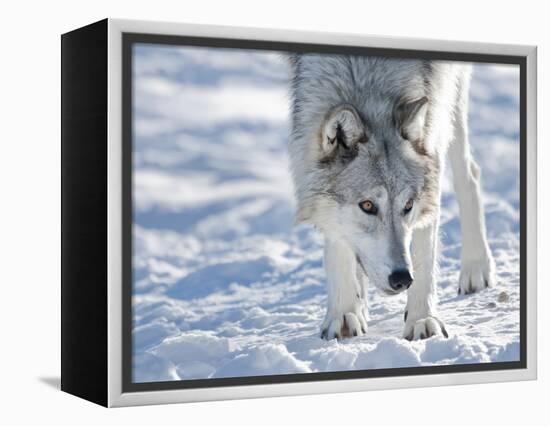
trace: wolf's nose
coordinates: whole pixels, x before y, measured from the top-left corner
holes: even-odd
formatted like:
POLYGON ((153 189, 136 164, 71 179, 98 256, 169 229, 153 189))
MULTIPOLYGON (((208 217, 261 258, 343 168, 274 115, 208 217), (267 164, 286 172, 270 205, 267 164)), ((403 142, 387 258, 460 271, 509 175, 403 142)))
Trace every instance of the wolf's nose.
POLYGON ((408 270, 402 269, 404 270, 398 270, 394 271, 390 274, 388 278, 390 287, 396 291, 401 291, 410 287, 413 281, 413 278, 408 270))

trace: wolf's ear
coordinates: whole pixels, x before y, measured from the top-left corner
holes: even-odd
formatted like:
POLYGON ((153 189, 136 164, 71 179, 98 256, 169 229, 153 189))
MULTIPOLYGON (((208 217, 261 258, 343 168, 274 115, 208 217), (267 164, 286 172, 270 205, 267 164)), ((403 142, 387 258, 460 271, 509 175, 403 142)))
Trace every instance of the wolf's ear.
POLYGON ((416 143, 421 141, 424 136, 424 130, 428 107, 428 98, 424 96, 424 97, 411 101, 406 101, 397 105, 394 115, 396 124, 403 138, 416 143))
POLYGON ((348 149, 352 148, 358 143, 367 141, 364 126, 361 119, 355 109, 350 105, 340 105, 331 111, 327 117, 323 125, 321 146, 322 150, 325 155, 331 154, 339 146, 348 149))

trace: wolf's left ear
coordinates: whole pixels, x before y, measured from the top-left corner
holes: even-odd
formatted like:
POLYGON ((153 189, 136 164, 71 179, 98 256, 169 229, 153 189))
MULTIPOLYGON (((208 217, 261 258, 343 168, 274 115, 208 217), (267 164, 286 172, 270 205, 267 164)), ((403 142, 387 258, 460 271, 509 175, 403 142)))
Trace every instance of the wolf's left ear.
POLYGON ((424 97, 411 101, 406 101, 399 104, 395 109, 394 116, 396 124, 403 138, 416 143, 421 141, 424 136, 424 130, 428 107, 428 98, 424 96, 424 97))

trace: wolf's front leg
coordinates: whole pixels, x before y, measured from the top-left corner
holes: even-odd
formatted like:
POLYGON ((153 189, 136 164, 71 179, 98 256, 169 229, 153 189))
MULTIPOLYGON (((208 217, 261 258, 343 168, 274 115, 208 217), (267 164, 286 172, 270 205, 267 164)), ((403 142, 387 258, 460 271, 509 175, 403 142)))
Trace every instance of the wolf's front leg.
POLYGON ((448 337, 444 324, 437 316, 436 264, 437 237, 438 221, 425 228, 414 230, 411 250, 414 269, 414 282, 407 291, 407 303, 404 316, 405 322, 403 337, 409 340, 414 340, 428 338, 434 335, 442 335, 448 337))
POLYGON ((321 337, 330 340, 334 338, 339 339, 345 337, 359 336, 365 334, 367 327, 366 316, 366 306, 364 300, 365 290, 361 281, 357 276, 357 261, 354 253, 343 240, 333 240, 327 237, 325 240, 324 261, 326 273, 328 299, 327 312, 321 328, 321 337))

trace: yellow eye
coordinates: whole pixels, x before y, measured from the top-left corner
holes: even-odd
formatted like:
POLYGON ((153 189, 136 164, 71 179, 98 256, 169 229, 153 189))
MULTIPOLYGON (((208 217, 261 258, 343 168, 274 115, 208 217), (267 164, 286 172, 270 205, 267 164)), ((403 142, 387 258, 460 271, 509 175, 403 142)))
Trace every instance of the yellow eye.
POLYGON ((413 199, 409 199, 406 204, 404 208, 404 212, 405 214, 409 213, 412 209, 414 203, 413 199))
POLYGON ((370 200, 366 200, 359 203, 359 206, 363 212, 373 215, 377 214, 378 210, 375 204, 370 200))

